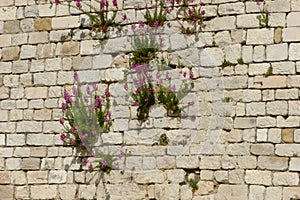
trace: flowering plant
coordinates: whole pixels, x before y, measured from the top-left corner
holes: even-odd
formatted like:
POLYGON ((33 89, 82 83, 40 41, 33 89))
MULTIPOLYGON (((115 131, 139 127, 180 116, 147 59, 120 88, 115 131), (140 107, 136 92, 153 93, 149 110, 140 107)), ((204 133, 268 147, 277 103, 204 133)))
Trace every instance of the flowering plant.
POLYGON ((198 4, 191 5, 189 4, 194 2, 194 0, 183 0, 180 4, 180 1, 176 1, 179 5, 178 4, 179 8, 177 14, 177 20, 181 14, 182 20, 187 22, 192 25, 192 27, 186 26, 184 26, 184 24, 179 22, 181 25, 181 30, 183 34, 192 34, 197 32, 201 30, 202 24, 203 24, 204 16, 207 13, 202 8, 202 6, 206 5, 202 2, 201 2, 198 4))
POLYGON ((159 35, 160 43, 157 42, 157 37, 156 30, 149 27, 145 26, 144 22, 139 22, 138 28, 135 24, 131 26, 131 28, 134 33, 133 37, 131 39, 131 44, 133 51, 131 52, 132 56, 130 59, 130 62, 137 64, 149 63, 155 56, 156 53, 158 52, 159 48, 162 44, 162 39, 159 35))
MULTIPOLYGON (((100 4, 100 10, 87 2, 80 0, 76 0, 76 6, 71 6, 77 9, 86 15, 87 15, 91 22, 91 30, 96 32, 100 32, 104 33, 104 39, 108 37, 107 32, 108 34, 109 27, 115 27, 119 26, 122 22, 117 22, 116 19, 118 11, 118 4, 117 0, 112 0, 113 9, 110 13, 108 0, 96 0, 96 2, 100 4), (90 8, 91 12, 87 11, 83 8, 82 4, 83 4, 90 8)), ((55 0, 56 4, 60 4, 62 2, 59 0, 55 0)), ((123 15, 122 18, 125 21, 127 19, 126 15, 123 15)))
MULTIPOLYGON (((99 138, 101 134, 108 131, 111 124, 111 114, 109 110, 110 103, 109 96, 110 98, 110 93, 108 89, 105 90, 105 94, 101 96, 97 94, 98 90, 98 86, 96 84, 91 88, 90 86, 86 86, 86 93, 84 94, 81 89, 82 86, 79 80, 77 72, 74 75, 75 81, 77 85, 73 86, 72 91, 74 98, 71 97, 69 93, 65 89, 64 94, 64 98, 65 102, 63 102, 61 107, 63 112, 63 118, 60 119, 60 123, 64 126, 65 133, 61 133, 61 139, 65 144, 74 146, 79 148, 81 151, 89 156, 95 157, 95 152, 93 152, 92 148, 99 138)), ((107 157, 113 157, 110 155, 105 155, 101 160, 100 169, 106 169, 113 161, 112 158, 108 159, 107 157), (102 164, 104 161, 108 163, 105 168, 103 168, 102 164)), ((82 163, 87 165, 87 159, 83 159, 82 163)), ((90 165, 89 167, 90 171, 91 169, 90 165)))
MULTIPOLYGON (((258 18, 260 27, 264 28, 268 28, 269 26, 269 19, 270 13, 268 9, 268 6, 264 0, 262 7, 264 8, 261 9, 260 7, 260 15, 256 18, 258 18)), ((261 6, 261 2, 256 2, 257 6, 261 6)))
POLYGON ((166 15, 171 12, 170 11, 168 7, 164 8, 165 4, 165 0, 155 0, 155 5, 153 5, 150 7, 146 6, 146 12, 144 16, 144 20, 145 19, 147 24, 152 27, 158 28, 158 26, 163 26, 165 21, 166 21, 166 15), (154 10, 153 12, 149 10, 154 10))

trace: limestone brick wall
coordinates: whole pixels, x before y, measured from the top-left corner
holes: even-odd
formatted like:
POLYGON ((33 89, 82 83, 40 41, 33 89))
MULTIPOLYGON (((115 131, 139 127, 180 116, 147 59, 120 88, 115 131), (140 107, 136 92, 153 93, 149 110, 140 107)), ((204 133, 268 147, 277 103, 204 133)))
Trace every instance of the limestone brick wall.
MULTIPOLYGON (((145 6, 144 0, 118 0, 120 7, 127 15, 130 21, 120 30, 111 30, 110 39, 100 46, 98 40, 92 39, 85 23, 87 18, 75 9, 61 5, 57 6, 53 0, 0 0, 0 199, 167 199, 232 200, 236 199, 277 200, 300 199, 300 183, 299 179, 300 161, 300 0, 274 0, 265 2, 269 5, 270 17, 269 28, 261 28, 258 19, 260 8, 255 1, 221 0, 204 0, 206 13, 205 25, 195 41, 195 35, 185 35, 180 32, 177 21, 170 21, 170 26, 165 26, 163 33, 165 40, 164 49, 169 49, 192 67, 194 88, 186 97, 195 101, 193 112, 196 116, 195 120, 182 119, 168 117, 161 106, 154 107, 150 112, 150 119, 141 126, 136 122, 136 110, 125 96, 129 94, 123 87, 124 72, 128 67, 118 55, 131 49, 126 38, 133 34, 129 25, 143 19, 142 11, 134 10, 135 5, 145 6), (60 139, 63 128, 58 122, 62 115, 61 107, 64 89, 70 90, 74 82, 73 75, 76 70, 82 82, 92 84, 97 82, 101 86, 109 86, 114 104, 112 108, 113 120, 111 130, 105 137, 105 142, 111 146, 126 143, 126 149, 129 153, 120 169, 112 170, 109 175, 98 172, 90 172, 74 160, 77 154, 74 148, 63 145, 60 139), (169 144, 164 146, 158 144, 159 136, 164 133, 169 137, 169 144), (193 195, 192 189, 186 181, 190 179, 196 180, 199 188, 193 195), (71 29, 75 36, 70 37, 71 29)), ((180 68, 172 71, 179 72, 180 68)))

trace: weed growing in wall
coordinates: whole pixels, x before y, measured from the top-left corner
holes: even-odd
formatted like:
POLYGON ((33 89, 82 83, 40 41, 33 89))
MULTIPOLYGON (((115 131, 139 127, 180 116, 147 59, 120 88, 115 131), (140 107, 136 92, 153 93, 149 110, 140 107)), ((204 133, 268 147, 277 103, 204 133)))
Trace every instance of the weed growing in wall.
MULTIPOLYGON (((108 173, 111 169, 113 164, 117 159, 115 159, 113 154, 104 154, 100 152, 96 152, 92 149, 97 141, 101 140, 101 134, 108 132, 111 124, 111 114, 109 110, 110 104, 110 93, 107 88, 104 95, 98 95, 98 88, 97 84, 92 87, 86 85, 86 90, 84 94, 81 89, 82 86, 79 80, 77 73, 74 76, 76 85, 73 86, 72 91, 74 98, 65 90, 64 93, 64 98, 65 102, 62 103, 63 118, 60 119, 60 123, 64 126, 65 133, 61 133, 61 139, 66 145, 70 145, 78 148, 83 154, 87 156, 101 158, 96 161, 98 163, 94 168, 91 162, 88 168, 89 170, 98 169, 108 173)), ((82 160, 82 164, 85 165, 89 162, 86 158, 82 160)))
POLYGON ((261 6, 262 4, 262 10, 260 7, 260 15, 257 17, 259 21, 259 24, 261 28, 268 28, 269 26, 269 19, 270 13, 268 9, 268 6, 265 1, 263 3, 259 2, 255 3, 258 5, 256 6, 261 6))

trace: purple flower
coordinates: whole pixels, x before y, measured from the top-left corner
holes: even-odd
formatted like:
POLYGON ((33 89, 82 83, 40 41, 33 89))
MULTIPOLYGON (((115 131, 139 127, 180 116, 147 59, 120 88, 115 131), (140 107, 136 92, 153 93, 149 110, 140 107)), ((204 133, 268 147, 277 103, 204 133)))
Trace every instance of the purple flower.
POLYGON ((200 6, 205 6, 205 3, 204 2, 200 2, 200 6))
POLYGON ((192 73, 190 73, 190 79, 193 79, 194 78, 194 74, 192 73))
POLYGON ((166 75, 166 80, 169 80, 170 79, 169 72, 167 72, 166 75))
POLYGON ((144 102, 148 102, 148 100, 150 99, 146 98, 145 97, 144 102))
POLYGON ((194 105, 194 101, 192 101, 188 103, 190 104, 188 105, 193 106, 194 105))
POLYGON ((134 105, 135 106, 139 106, 139 103, 138 102, 134 102, 133 106, 134 105))
POLYGON ((123 22, 124 21, 127 20, 127 15, 125 13, 122 17, 123 22))
POLYGON ((109 117, 111 117, 111 112, 109 110, 107 113, 108 118, 109 117))
POLYGON ((141 88, 139 87, 136 89, 136 93, 140 94, 141 92, 141 88))
POLYGON ((76 0, 76 5, 78 8, 82 8, 81 1, 83 0, 76 0))
POLYGON ((92 135, 95 136, 96 136, 97 132, 96 131, 92 131, 92 135))
POLYGON ((70 144, 73 145, 75 143, 74 139, 71 138, 70 140, 70 144))
POLYGON ((63 126, 64 122, 64 119, 62 117, 59 121, 61 125, 62 124, 63 126))
POLYGON ((66 139, 66 135, 65 134, 61 134, 60 138, 64 143, 66 139))
POLYGON ((122 148, 126 146, 125 142, 124 144, 123 142, 121 145, 122 148))
POLYGON ((105 96, 107 99, 110 95, 110 93, 108 87, 105 91, 105 96))
POLYGON ((55 0, 56 5, 60 4, 61 3, 60 0, 55 0))
POLYGON ((91 171, 93 170, 93 167, 91 163, 88 167, 88 170, 91 171))
POLYGON ((132 27, 131 28, 134 33, 136 30, 136 25, 134 24, 130 26, 132 27))
POLYGON ((109 122, 109 118, 106 116, 104 119, 104 121, 105 123, 109 122))
POLYGON ((159 24, 158 21, 155 21, 153 25, 155 29, 158 29, 159 24))
POLYGON ((64 103, 63 102, 61 107, 64 112, 67 108, 67 104, 64 103))
POLYGON ((96 91, 98 90, 98 85, 96 84, 93 85, 93 90, 96 91))
POLYGON ((124 153, 123 151, 120 151, 120 154, 118 156, 119 159, 123 158, 125 154, 124 153))
POLYGON ((143 21, 139 21, 139 25, 140 27, 144 27, 145 23, 143 21))
POLYGON ((89 100, 87 96, 84 96, 84 102, 87 103, 89 102, 89 100))
POLYGON ((88 163, 88 159, 87 158, 83 158, 82 160, 82 164, 85 165, 88 163))
POLYGON ((95 153, 93 151, 91 154, 92 157, 95 157, 95 153))
POLYGON ((194 14, 193 13, 193 12, 190 8, 188 11, 189 16, 190 15, 194 14))
POLYGON ((78 92, 77 87, 73 86, 72 91, 73 95, 76 96, 78 95, 78 92))
POLYGON ((91 93, 90 87, 88 86, 87 85, 86 91, 88 95, 91 93))
POLYGON ((113 6, 117 7, 118 6, 117 1, 118 0, 112 0, 113 6))
POLYGON ((261 2, 256 2, 256 5, 259 6, 261 5, 261 2))
POLYGON ((128 85, 127 81, 124 85, 124 89, 127 90, 128 90, 128 85))
POLYGON ((103 8, 107 6, 108 6, 108 1, 106 0, 101 0, 100 3, 100 7, 103 8))
POLYGON ((101 168, 104 169, 106 168, 107 164, 106 160, 103 160, 101 163, 101 168))
POLYGON ((159 79, 160 79, 161 75, 158 71, 156 74, 156 78, 159 79))
POLYGON ((69 103, 72 104, 72 100, 67 91, 65 89, 64 91, 64 98, 68 104, 69 103))
POLYGON ((185 71, 183 74, 184 79, 186 77, 187 73, 185 71))
POLYGON ((205 9, 204 11, 203 9, 201 12, 201 15, 205 15, 206 13, 205 9))
POLYGON ((78 132, 77 126, 73 126, 75 127, 72 127, 72 131, 74 135, 75 133, 75 135, 79 133, 78 132))
POLYGON ((166 13, 170 14, 171 11, 170 11, 169 7, 168 7, 164 8, 164 9, 166 13))
POLYGON ((196 16, 195 18, 194 16, 193 21, 197 22, 199 20, 196 16))

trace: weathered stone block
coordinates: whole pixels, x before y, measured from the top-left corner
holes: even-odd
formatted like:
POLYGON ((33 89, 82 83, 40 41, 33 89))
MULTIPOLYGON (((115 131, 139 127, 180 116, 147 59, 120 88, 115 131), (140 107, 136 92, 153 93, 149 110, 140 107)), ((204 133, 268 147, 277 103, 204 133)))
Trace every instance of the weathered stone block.
POLYGON ((272 29, 249 29, 247 32, 247 39, 246 44, 254 44, 258 45, 261 44, 271 44, 273 43, 274 35, 274 30, 272 29))
POLYGON ((245 182, 248 184, 254 184, 265 185, 267 186, 272 185, 272 173, 269 171, 251 170, 247 170, 246 173, 245 178, 245 182))
POLYGON ((31 193, 31 198, 36 199, 54 199, 56 198, 58 194, 57 190, 57 186, 55 185, 34 185, 30 187, 31 193))
POLYGON ((278 170, 283 171, 288 169, 288 158, 277 157, 273 156, 259 156, 258 159, 258 167, 259 169, 274 170, 278 170))
POLYGON ((297 186, 299 183, 299 174, 295 172, 277 172, 273 174, 273 183, 276 187, 278 185, 287 186, 297 186))

